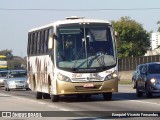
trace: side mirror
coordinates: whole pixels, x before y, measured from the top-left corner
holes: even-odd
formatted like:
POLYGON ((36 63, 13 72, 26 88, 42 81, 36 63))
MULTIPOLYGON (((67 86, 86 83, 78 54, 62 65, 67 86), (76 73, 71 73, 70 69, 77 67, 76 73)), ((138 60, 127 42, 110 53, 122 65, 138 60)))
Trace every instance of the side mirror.
POLYGON ((49 36, 48 45, 48 49, 53 49, 54 45, 54 40, 55 34, 53 34, 49 36))
POLYGON ((117 47, 120 47, 120 40, 118 32, 115 31, 114 34, 116 41, 117 47))

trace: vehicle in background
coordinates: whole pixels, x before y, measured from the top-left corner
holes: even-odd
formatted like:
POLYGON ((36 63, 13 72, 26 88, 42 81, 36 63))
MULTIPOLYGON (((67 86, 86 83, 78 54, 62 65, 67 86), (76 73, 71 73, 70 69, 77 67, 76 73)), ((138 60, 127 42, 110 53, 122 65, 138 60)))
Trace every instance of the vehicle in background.
POLYGON ((45 98, 46 95, 50 95, 53 102, 58 102, 60 95, 71 95, 82 96, 88 94, 90 95, 99 94, 103 95, 104 100, 112 100, 112 92, 118 92, 118 59, 117 48, 118 44, 116 40, 118 35, 114 30, 112 25, 109 21, 90 19, 85 19, 84 17, 80 17, 72 16, 74 17, 69 17, 65 20, 59 21, 43 26, 36 28, 31 29, 28 34, 27 60, 28 78, 30 89, 36 92, 36 98, 39 99, 45 98))
POLYGON ((8 70, 4 70, 6 71, 0 71, 0 87, 4 87, 4 81, 7 77, 8 73, 8 70))
POLYGON ((8 75, 4 82, 5 88, 6 91, 10 91, 10 89, 24 89, 29 90, 28 84, 27 81, 27 71, 25 70, 11 70, 8 75))
POLYGON ((160 62, 150 62, 152 63, 148 63, 144 64, 143 68, 142 69, 140 77, 137 81, 136 91, 137 97, 140 97, 144 94, 142 93, 146 93, 147 97, 152 97, 152 94, 155 93, 160 93, 160 62))
POLYGON ((0 71, 7 70, 8 68, 7 63, 6 56, 2 55, 0 55, 0 71))
POLYGON ((137 69, 133 72, 132 79, 132 86, 134 90, 136 87, 136 82, 139 77, 140 77, 141 71, 144 65, 145 64, 140 64, 135 68, 137 69))

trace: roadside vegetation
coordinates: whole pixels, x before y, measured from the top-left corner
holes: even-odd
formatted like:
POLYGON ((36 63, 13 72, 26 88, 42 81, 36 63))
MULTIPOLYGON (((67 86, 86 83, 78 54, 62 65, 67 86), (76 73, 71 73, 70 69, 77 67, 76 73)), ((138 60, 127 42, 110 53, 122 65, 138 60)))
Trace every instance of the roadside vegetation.
POLYGON ((119 58, 129 57, 133 57, 142 56, 150 49, 150 38, 151 32, 147 32, 140 23, 134 20, 129 17, 121 17, 121 19, 117 21, 112 21, 112 23, 114 27, 115 31, 119 32, 120 42, 121 47, 119 49, 118 47, 118 52, 119 58))
POLYGON ((4 55, 8 57, 7 58, 8 69, 26 69, 27 62, 26 61, 26 57, 24 58, 19 57, 21 56, 15 56, 12 54, 12 50, 5 49, 5 50, 0 51, 0 55, 4 55))

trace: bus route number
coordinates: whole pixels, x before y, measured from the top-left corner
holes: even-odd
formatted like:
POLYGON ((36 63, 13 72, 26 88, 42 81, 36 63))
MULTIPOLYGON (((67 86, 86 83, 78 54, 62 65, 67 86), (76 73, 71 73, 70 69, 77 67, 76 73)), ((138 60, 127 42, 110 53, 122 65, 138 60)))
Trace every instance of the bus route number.
POLYGON ((82 77, 82 74, 72 74, 72 78, 77 78, 82 77))

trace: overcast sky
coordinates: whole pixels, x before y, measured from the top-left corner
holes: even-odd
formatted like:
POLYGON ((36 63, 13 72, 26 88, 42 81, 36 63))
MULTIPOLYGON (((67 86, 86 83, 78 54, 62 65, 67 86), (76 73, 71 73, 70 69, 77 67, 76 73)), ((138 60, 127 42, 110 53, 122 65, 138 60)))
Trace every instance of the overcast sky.
POLYGON ((60 20, 64 19, 65 17, 72 16, 83 16, 87 18, 92 18, 108 20, 119 20, 123 16, 129 16, 133 19, 142 24, 147 31, 151 31, 156 32, 158 27, 157 23, 160 19, 160 0, 0 0, 0 51, 6 49, 13 50, 13 55, 19 56, 23 57, 26 56, 27 42, 27 32, 32 28, 46 24, 47 24, 53 21, 60 20))

